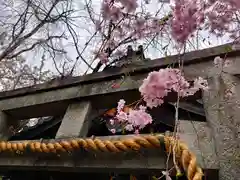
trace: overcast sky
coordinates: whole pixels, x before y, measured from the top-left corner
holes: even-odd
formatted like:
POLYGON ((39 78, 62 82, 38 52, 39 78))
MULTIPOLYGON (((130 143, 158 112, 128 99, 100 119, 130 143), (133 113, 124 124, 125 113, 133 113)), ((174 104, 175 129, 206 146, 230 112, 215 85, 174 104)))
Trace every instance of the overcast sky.
MULTIPOLYGON (((201 49, 223 44, 229 42, 227 37, 216 38, 215 36, 211 35, 207 32, 199 32, 199 38, 193 38, 188 42, 189 46, 188 50, 201 49)), ((79 26, 75 29, 78 34, 79 40, 80 38, 79 49, 81 50, 92 35, 95 31, 95 27, 93 25, 90 21, 86 21, 86 19, 79 19, 74 23, 79 26)), ((169 41, 169 37, 165 37, 158 40, 162 47, 158 46, 160 47, 150 48, 146 53, 145 51, 147 57, 153 59, 161 57, 165 55, 161 48, 165 46, 169 41)), ((73 60, 78 56, 74 47, 71 41, 66 40, 61 43, 66 49, 68 58, 73 60)), ((28 60, 28 63, 33 65, 35 64, 39 64, 39 59, 40 57, 37 49, 36 51, 27 53, 23 56, 28 60)), ((159 0, 150 0, 150 4, 146 5, 146 9, 153 14, 162 6, 161 3, 158 3, 159 0)), ((89 62, 93 59, 92 58, 94 47, 100 41, 95 40, 83 54, 89 62)), ((78 10, 78 15, 82 16, 87 14, 85 10, 83 10, 84 6, 83 4, 84 0, 81 1, 75 0, 74 4, 74 8, 78 10)), ((159 16, 161 17, 167 14, 170 10, 170 3, 164 3, 164 8, 161 9, 159 16)), ((83 62, 79 61, 77 68, 78 70, 77 74, 79 75, 86 71, 87 67, 83 62)), ((99 14, 100 8, 101 0, 93 0, 93 6, 95 13, 99 14)), ((52 61, 47 61, 47 67, 53 71, 55 71, 55 69, 52 61)), ((172 55, 178 53, 172 48, 168 48, 168 55, 172 55)), ((135 46, 141 44, 145 45, 147 41, 139 41, 135 46)), ((170 47, 174 47, 173 43, 170 47)), ((58 62, 61 62, 60 57, 58 62)), ((145 0, 139 0, 140 2, 145 0)))

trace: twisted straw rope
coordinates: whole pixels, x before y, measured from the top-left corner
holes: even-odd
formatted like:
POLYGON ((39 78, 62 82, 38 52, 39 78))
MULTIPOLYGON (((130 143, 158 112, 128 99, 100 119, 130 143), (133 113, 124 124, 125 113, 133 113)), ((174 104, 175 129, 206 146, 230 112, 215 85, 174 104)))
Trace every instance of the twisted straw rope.
POLYGON ((161 142, 164 145, 167 152, 173 152, 173 148, 175 143, 177 144, 175 150, 176 156, 180 164, 183 168, 187 176, 188 180, 202 180, 203 174, 202 170, 197 164, 196 156, 190 152, 187 146, 183 143, 177 140, 172 137, 160 135, 145 135, 143 136, 134 136, 130 138, 126 139, 114 140, 102 140, 97 138, 95 139, 90 138, 84 139, 81 138, 68 140, 61 140, 47 143, 35 141, 15 142, 8 142, 4 141, 0 142, 0 152, 10 151, 11 152, 23 152, 28 149, 33 152, 49 153, 70 152, 82 148, 88 151, 116 152, 121 152, 133 150, 136 151, 140 150, 142 148, 159 148, 162 146, 161 142), (164 142, 160 140, 162 138, 164 142))

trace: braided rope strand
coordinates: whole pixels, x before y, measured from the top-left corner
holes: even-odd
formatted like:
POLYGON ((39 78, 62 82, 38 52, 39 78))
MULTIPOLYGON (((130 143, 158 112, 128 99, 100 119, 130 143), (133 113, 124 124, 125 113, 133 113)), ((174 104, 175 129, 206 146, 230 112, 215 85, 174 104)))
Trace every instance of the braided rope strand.
POLYGON ((177 159, 184 170, 187 176, 188 180, 202 180, 203 174, 202 169, 197 165, 197 161, 196 157, 193 153, 189 151, 188 147, 183 143, 169 136, 157 135, 147 135, 141 136, 137 135, 130 138, 117 140, 107 140, 86 138, 86 139, 81 138, 66 140, 56 140, 52 142, 47 143, 35 141, 26 141, 15 143, 17 142, 8 142, 4 141, 0 142, 0 152, 6 152, 4 151, 15 152, 23 152, 28 149, 33 152, 47 153, 70 152, 80 149, 84 149, 88 151, 114 152, 116 153, 119 152, 133 151, 138 151, 142 148, 160 148, 163 144, 167 152, 173 152, 173 149, 175 142, 177 145, 175 150, 177 159), (164 143, 161 145, 160 138, 164 138, 164 143))

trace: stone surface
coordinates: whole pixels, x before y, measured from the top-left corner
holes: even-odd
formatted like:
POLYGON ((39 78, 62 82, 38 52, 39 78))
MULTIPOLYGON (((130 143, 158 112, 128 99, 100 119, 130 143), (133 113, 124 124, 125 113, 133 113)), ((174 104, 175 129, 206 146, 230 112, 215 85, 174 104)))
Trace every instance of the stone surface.
POLYGON ((87 101, 83 101, 81 102, 70 104, 64 116, 61 124, 56 136, 56 138, 73 137, 85 136, 87 135, 90 123, 90 121, 88 120, 90 112, 91 112, 91 103, 87 101))
POLYGON ((187 144, 190 150, 194 152, 194 153, 197 157, 197 161, 201 167, 205 167, 207 169, 219 169, 219 165, 218 158, 215 151, 214 142, 212 136, 211 130, 206 122, 195 122, 191 120, 180 120, 179 127, 179 132, 180 140, 181 140, 187 144))
MULTIPOLYGON (((141 72, 149 72, 157 69, 166 67, 170 65, 177 64, 179 55, 175 55, 171 56, 165 57, 137 64, 130 65, 126 68, 116 68, 112 70, 108 71, 104 71, 83 76, 75 77, 68 77, 56 79, 43 84, 40 84, 33 86, 5 92, 0 92, 0 99, 5 99, 11 97, 28 94, 28 93, 32 93, 48 91, 53 89, 79 85, 82 84, 89 84, 93 82, 101 81, 105 81, 111 79, 115 79, 119 78, 124 75, 129 74, 133 74, 141 72)), ((225 45, 221 45, 216 47, 199 50, 188 52, 181 56, 184 60, 184 64, 185 66, 190 64, 201 63, 211 60, 216 56, 224 55, 227 53, 228 57, 239 55, 239 50, 234 50, 229 53, 229 47, 230 43, 225 45)), ((239 69, 235 68, 237 70, 239 69)))
POLYGON ((0 112, 0 139, 3 140, 7 140, 9 132, 8 134, 8 131, 5 131, 9 128, 8 126, 7 117, 5 113, 1 111, 0 112))
POLYGON ((240 175, 240 140, 239 136, 240 128, 240 105, 239 101, 240 95, 240 80, 227 73, 221 73, 209 78, 209 82, 210 88, 208 92, 204 92, 204 97, 203 97, 206 113, 207 121, 212 130, 212 136, 213 134, 217 154, 218 156, 220 169, 219 172, 219 176, 220 180, 234 180, 239 179, 240 175), (225 92, 229 89, 233 90, 233 94, 231 97, 227 97, 225 92))

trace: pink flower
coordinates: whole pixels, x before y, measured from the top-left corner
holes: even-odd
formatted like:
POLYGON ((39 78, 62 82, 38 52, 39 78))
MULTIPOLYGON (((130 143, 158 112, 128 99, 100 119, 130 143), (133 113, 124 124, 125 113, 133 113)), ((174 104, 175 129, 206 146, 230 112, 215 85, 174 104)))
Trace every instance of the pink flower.
POLYGON ((152 119, 151 115, 146 112, 147 107, 143 106, 139 106, 139 108, 134 110, 129 109, 131 110, 128 113, 121 110, 124 108, 125 102, 122 98, 118 103, 116 119, 118 120, 118 122, 122 124, 126 130, 130 131, 134 130, 134 128, 142 129, 143 128, 148 124, 150 124, 152 123, 152 119))
POLYGON ((142 110, 130 110, 128 118, 128 123, 132 124, 133 126, 138 127, 141 129, 145 127, 147 124, 151 124, 152 123, 152 119, 151 115, 142 110))
POLYGON ((120 88, 120 84, 118 83, 114 83, 111 87, 115 89, 118 88, 120 88))
POLYGON ((105 0, 103 0, 101 8, 101 13, 104 20, 111 20, 115 21, 119 20, 122 16, 122 14, 121 9, 113 4, 113 1, 105 0))
POLYGON ((120 99, 118 103, 117 110, 118 113, 120 113, 124 107, 125 103, 126 103, 125 100, 121 99, 120 99))
POLYGON ((134 129, 132 124, 127 124, 125 127, 126 130, 129 131, 133 131, 134 129))
POLYGON ((98 55, 98 57, 100 60, 102 64, 106 64, 108 61, 108 54, 104 52, 100 52, 98 55))
POLYGON ((111 125, 114 125, 114 120, 113 119, 109 119, 111 120, 109 121, 111 125))
POLYGON ((121 3, 126 10, 128 12, 132 12, 136 11, 137 7, 138 7, 137 0, 116 0, 120 2, 121 2, 121 3))
POLYGON ((188 37, 194 33, 198 26, 204 22, 204 13, 203 8, 204 4, 203 1, 199 0, 175 0, 175 5, 173 8, 173 16, 171 24, 172 34, 173 38, 178 42, 182 44, 183 43, 188 39, 188 37))
POLYGON ((139 130, 137 128, 134 132, 135 134, 139 134, 139 130))
POLYGON ((185 79, 182 75, 181 71, 178 69, 167 68, 165 69, 160 69, 158 72, 156 71, 149 73, 148 78, 144 79, 143 83, 140 87, 139 90, 144 100, 150 108, 159 106, 160 105, 164 103, 163 98, 169 93, 167 92, 173 91, 178 92, 180 96, 187 96, 193 94, 198 90, 201 88, 207 89, 207 82, 201 78, 196 79, 194 83, 194 87, 190 87, 190 85, 185 79))
POLYGON ((128 121, 128 114, 122 111, 120 112, 116 115, 116 117, 120 122, 124 122, 128 121))
POLYGON ((110 130, 114 135, 116 133, 116 129, 112 129, 110 130))

